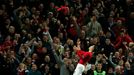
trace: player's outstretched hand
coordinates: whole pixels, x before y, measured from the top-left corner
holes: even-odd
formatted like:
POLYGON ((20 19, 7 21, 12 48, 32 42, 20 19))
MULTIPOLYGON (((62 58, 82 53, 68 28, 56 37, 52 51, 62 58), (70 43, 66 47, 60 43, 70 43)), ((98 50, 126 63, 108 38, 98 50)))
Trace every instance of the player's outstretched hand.
POLYGON ((93 45, 89 47, 89 52, 93 52, 93 51, 95 47, 95 45, 93 45))

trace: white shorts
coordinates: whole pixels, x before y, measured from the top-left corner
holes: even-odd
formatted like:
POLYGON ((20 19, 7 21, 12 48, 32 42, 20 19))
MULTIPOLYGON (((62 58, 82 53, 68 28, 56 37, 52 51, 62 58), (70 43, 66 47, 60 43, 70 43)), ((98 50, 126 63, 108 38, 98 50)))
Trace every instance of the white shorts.
POLYGON ((85 67, 85 66, 81 64, 78 63, 74 72, 73 75, 82 75, 83 71, 84 73, 85 67))

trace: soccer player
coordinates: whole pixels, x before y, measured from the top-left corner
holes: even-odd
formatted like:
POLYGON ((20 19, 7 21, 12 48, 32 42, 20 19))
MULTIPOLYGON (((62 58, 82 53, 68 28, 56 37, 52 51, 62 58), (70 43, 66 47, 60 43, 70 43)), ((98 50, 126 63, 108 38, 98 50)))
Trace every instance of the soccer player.
POLYGON ((88 62, 88 60, 89 62, 91 58, 93 53, 94 47, 94 45, 89 47, 89 51, 87 51, 89 52, 83 51, 80 49, 80 45, 76 45, 78 46, 74 46, 73 48, 76 52, 79 57, 80 58, 75 70, 73 74, 74 75, 82 75, 82 73, 83 73, 88 62))

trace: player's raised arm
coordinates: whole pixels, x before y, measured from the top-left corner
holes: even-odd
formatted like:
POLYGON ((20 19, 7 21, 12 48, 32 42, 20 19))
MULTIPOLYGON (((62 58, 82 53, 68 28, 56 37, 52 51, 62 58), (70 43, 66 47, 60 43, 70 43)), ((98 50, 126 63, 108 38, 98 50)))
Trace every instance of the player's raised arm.
POLYGON ((78 50, 82 50, 78 47, 74 46, 73 48, 74 52, 77 52, 78 50))
POLYGON ((88 48, 89 50, 89 52, 93 52, 93 51, 95 47, 95 45, 93 45, 88 48))

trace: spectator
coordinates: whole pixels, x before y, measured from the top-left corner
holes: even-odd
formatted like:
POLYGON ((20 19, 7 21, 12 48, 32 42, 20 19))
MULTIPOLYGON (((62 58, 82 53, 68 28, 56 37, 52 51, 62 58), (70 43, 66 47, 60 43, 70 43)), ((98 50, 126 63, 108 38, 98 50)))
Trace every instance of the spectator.
POLYGON ((36 64, 32 64, 31 70, 29 71, 27 75, 41 75, 41 73, 38 69, 36 64))
POLYGON ((107 72, 107 75, 114 75, 114 69, 111 67, 110 66, 107 72))
POLYGON ((91 37, 95 36, 99 34, 99 31, 103 30, 102 29, 102 28, 99 22, 97 21, 96 16, 92 16, 91 20, 92 21, 88 23, 88 26, 87 24, 88 30, 87 34, 90 38, 91 37), (89 32, 90 32, 90 33, 89 34, 89 32))
POLYGON ((106 72, 102 70, 102 64, 100 63, 97 64, 97 68, 94 72, 94 75, 102 74, 100 75, 106 75, 106 72))
POLYGON ((124 75, 131 75, 131 69, 130 64, 127 60, 127 62, 125 62, 125 66, 124 75))
POLYGON ((123 29, 120 33, 120 34, 117 38, 115 42, 115 48, 117 49, 121 47, 121 48, 126 49, 126 46, 130 43, 128 42, 132 42, 132 38, 127 34, 125 29, 123 29), (122 43, 121 44, 121 42, 122 42, 122 43))
POLYGON ((87 75, 93 75, 94 72, 96 67, 95 68, 95 64, 91 64, 91 70, 90 68, 87 72, 87 75))
POLYGON ((25 66, 26 64, 27 70, 30 70, 32 65, 32 58, 31 57, 27 57, 24 62, 25 66))
POLYGON ((26 75, 27 71, 26 69, 26 65, 22 63, 20 63, 17 70, 17 72, 18 70, 17 75, 26 75))
POLYGON ((74 69, 74 65, 73 65, 71 60, 67 58, 62 59, 62 56, 60 54, 59 56, 55 53, 57 52, 54 52, 54 56, 57 62, 61 67, 60 68, 60 75, 64 75, 62 74, 67 75, 72 75, 72 73, 74 69), (69 65, 70 65, 70 66, 69 67, 69 65))
POLYGON ((120 66, 116 66, 115 69, 115 70, 114 74, 118 75, 122 75, 121 72, 121 67, 120 66))
POLYGON ((113 45, 110 40, 111 39, 106 39, 105 42, 103 54, 104 53, 108 58, 111 52, 115 52, 115 49, 113 45))

